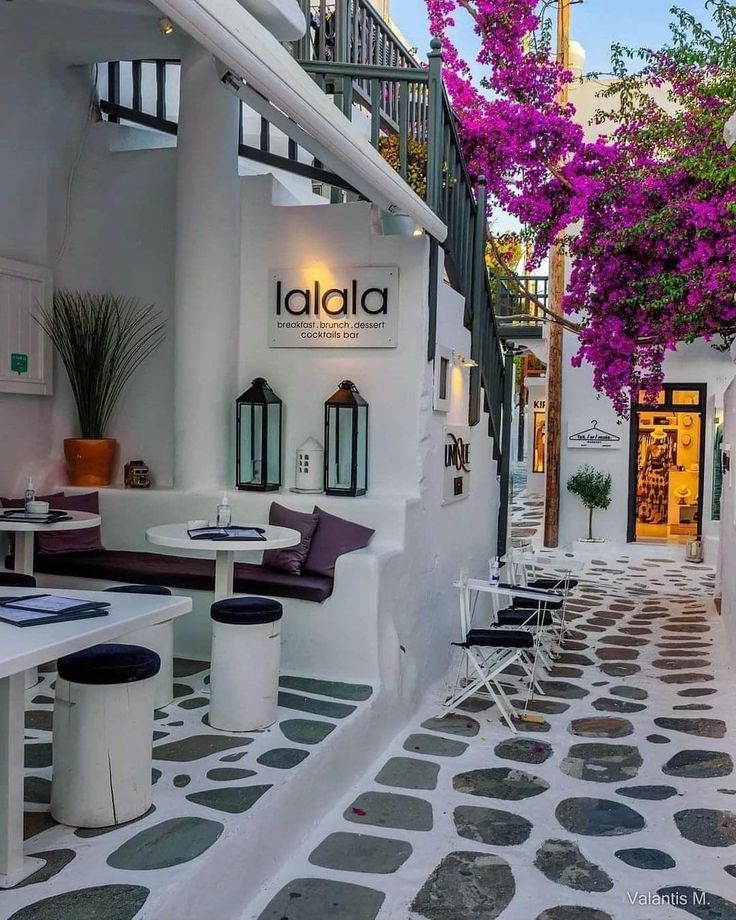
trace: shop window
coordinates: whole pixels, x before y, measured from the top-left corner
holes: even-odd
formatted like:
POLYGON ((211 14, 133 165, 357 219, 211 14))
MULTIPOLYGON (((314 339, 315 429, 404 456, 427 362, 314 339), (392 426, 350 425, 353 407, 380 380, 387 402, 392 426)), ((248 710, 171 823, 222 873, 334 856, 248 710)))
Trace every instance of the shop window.
POLYGON ((636 436, 634 513, 636 539, 684 542, 697 534, 702 514, 702 454, 703 420, 700 390, 678 389, 673 387, 665 389, 660 405, 668 405, 666 410, 636 408, 636 436))
POLYGON ((537 473, 541 473, 545 472, 546 441, 546 411, 535 411, 533 418, 533 457, 532 472, 537 473))
POLYGON ((674 390, 672 396, 672 402, 676 405, 688 405, 697 406, 700 402, 700 392, 697 390, 688 390, 682 389, 680 390, 674 390))
POLYGON ((644 406, 662 405, 665 401, 665 394, 663 390, 660 390, 657 394, 655 399, 648 397, 646 391, 640 389, 637 401, 639 405, 644 406))

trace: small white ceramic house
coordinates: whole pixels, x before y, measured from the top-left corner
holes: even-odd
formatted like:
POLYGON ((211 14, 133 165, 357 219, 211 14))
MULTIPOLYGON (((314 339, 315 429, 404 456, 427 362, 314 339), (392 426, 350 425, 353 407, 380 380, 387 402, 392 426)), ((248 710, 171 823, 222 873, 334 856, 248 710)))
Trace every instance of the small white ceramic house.
POLYGON ((314 438, 310 437, 297 449, 295 481, 295 491, 307 493, 319 493, 323 491, 324 461, 324 450, 321 444, 314 438))

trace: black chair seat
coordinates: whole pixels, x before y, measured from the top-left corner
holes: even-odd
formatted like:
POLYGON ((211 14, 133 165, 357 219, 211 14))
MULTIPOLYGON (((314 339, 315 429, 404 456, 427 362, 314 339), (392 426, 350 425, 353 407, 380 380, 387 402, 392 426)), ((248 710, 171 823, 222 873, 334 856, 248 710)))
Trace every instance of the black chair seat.
POLYGON ((58 676, 68 682, 95 685, 110 685, 137 682, 155 676, 160 669, 160 656, 150 649, 134 645, 120 644, 100 644, 63 657, 58 660, 58 676))
POLYGON ((234 625, 252 625, 272 623, 281 619, 283 614, 283 608, 281 604, 268 598, 250 597, 232 597, 215 602, 211 607, 210 615, 212 619, 218 622, 234 625))
POLYGON ((14 572, 0 572, 0 587, 21 587, 36 588, 36 581, 33 576, 14 572))
POLYGON ((549 610, 557 610, 561 609, 564 603, 564 597, 550 596, 550 598, 543 601, 520 597, 513 597, 511 606, 515 609, 535 609, 540 606, 544 606, 549 610))
MULTIPOLYGON (((528 588, 536 588, 550 590, 558 589, 562 590, 565 586, 565 580, 562 576, 561 578, 543 578, 537 579, 528 583, 528 588)), ((569 589, 571 590, 577 587, 579 583, 578 579, 570 578, 567 584, 569 589)))
POLYGON ((533 636, 527 632, 494 628, 490 629, 479 629, 470 629, 467 634, 465 643, 456 643, 464 647, 476 646, 483 647, 508 648, 531 648, 533 644, 533 636))
POLYGON ((116 593, 149 595, 172 596, 171 589, 161 585, 125 585, 113 586, 103 589, 105 592, 116 593))
MULTIPOLYGON (((535 612, 536 608, 529 610, 508 608, 497 613, 497 622, 499 626, 515 627, 524 626, 535 626, 539 624, 540 616, 535 612)), ((553 625, 555 621, 549 611, 545 611, 541 616, 541 620, 543 626, 548 626, 553 625)))

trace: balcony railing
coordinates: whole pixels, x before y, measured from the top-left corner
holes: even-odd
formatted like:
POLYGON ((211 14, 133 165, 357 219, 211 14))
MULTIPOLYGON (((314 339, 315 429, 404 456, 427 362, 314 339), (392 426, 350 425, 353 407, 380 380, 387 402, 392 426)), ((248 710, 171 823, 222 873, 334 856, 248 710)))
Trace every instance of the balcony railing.
POLYGON ((536 321, 541 321, 544 315, 544 308, 548 307, 549 291, 549 278, 545 276, 533 276, 515 275, 504 277, 496 277, 492 279, 495 311, 497 315, 505 324, 509 322, 527 324, 536 321))
POLYGON ((294 56, 301 62, 316 60, 377 66, 419 68, 416 59, 394 33, 389 25, 366 0, 298 0, 309 27, 304 37, 291 45, 294 56))

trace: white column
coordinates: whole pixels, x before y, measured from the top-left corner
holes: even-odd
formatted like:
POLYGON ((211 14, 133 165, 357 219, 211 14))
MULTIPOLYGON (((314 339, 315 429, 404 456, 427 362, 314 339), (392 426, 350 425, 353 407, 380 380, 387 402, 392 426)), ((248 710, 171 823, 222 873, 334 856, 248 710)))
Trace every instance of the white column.
POLYGON ((237 157, 239 100, 218 81, 214 58, 198 45, 192 44, 182 58, 178 143, 175 339, 175 485, 185 489, 218 487, 232 484, 234 445, 234 404, 237 394, 237 341, 240 285, 240 185, 237 172, 237 157))

